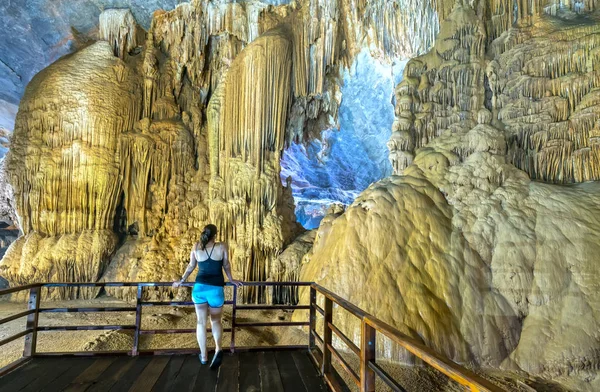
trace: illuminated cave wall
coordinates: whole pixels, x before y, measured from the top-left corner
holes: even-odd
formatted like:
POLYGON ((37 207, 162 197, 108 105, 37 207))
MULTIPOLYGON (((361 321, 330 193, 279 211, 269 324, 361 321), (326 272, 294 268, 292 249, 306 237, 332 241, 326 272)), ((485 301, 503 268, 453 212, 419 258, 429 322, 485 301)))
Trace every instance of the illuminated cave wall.
POLYGON ((281 177, 283 184, 291 175, 297 220, 307 229, 317 228, 328 207, 334 203, 351 204, 358 195, 372 183, 388 176, 393 172, 388 157, 388 149, 386 145, 389 139, 394 118, 394 87, 400 82, 406 60, 379 60, 374 58, 366 48, 356 58, 351 68, 343 72, 342 99, 338 115, 339 128, 333 128, 322 131, 320 138, 304 143, 292 143, 284 152, 281 164, 281 177))

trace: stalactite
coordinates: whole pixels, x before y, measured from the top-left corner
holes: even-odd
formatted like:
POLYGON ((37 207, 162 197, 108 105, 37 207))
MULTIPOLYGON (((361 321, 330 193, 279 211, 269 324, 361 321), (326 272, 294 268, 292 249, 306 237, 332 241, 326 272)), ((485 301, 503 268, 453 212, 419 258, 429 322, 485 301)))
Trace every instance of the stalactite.
POLYGON ((439 136, 454 124, 477 121, 484 101, 483 85, 485 72, 482 63, 486 47, 486 37, 484 29, 471 8, 457 6, 446 19, 432 52, 410 61, 407 65, 404 79, 396 88, 397 109, 392 136, 388 145, 390 153, 389 157, 395 173, 399 174, 413 162, 415 149, 420 148, 439 136), (463 23, 466 19, 471 23, 463 23))
MULTIPOLYGON (((486 26, 487 37, 475 23, 461 25, 460 21, 474 14, 453 12, 443 24, 448 31, 441 31, 433 52, 413 60, 406 66, 405 79, 396 89, 397 108, 392 137, 388 145, 395 172, 400 174, 411 162, 414 149, 421 147, 455 125, 470 119, 482 122, 475 114, 486 100, 486 88, 488 88, 488 108, 493 110, 492 118, 503 123, 507 132, 509 160, 534 178, 543 181, 564 183, 596 180, 597 149, 592 147, 597 133, 599 73, 596 66, 600 40, 600 29, 597 24, 582 24, 556 30, 553 23, 542 18, 532 27, 532 18, 538 18, 542 11, 539 2, 518 2, 516 12, 506 0, 487 3, 494 23, 486 26), (509 21, 514 18, 520 28, 513 28, 509 21), (489 41, 488 59, 484 57, 489 41), (499 19, 494 19, 494 15, 504 15, 499 19)), ((455 151, 463 158, 472 150, 467 148, 455 151)))
MULTIPOLYGON (((496 152, 506 147, 509 159, 534 177, 551 181, 577 181, 595 178, 599 135, 596 113, 600 48, 596 25, 585 24, 557 30, 543 24, 541 1, 383 0, 306 0, 278 6, 247 2, 190 1, 168 12, 156 11, 146 40, 128 11, 108 10, 101 15, 99 38, 106 41, 100 60, 87 48, 47 69, 46 74, 75 58, 85 63, 64 71, 50 99, 32 91, 22 103, 12 165, 22 168, 11 178, 24 231, 44 236, 81 235, 80 243, 92 243, 85 232, 102 230, 104 251, 87 244, 93 266, 77 266, 91 278, 114 250, 112 230, 132 242, 118 251, 115 260, 138 259, 141 267, 134 273, 116 261, 104 278, 145 280, 176 279, 202 226, 211 221, 219 223, 221 238, 230 241, 234 266, 245 279, 267 279, 276 258, 296 233, 288 190, 279 181, 279 158, 286 143, 310 139, 335 124, 341 99, 340 73, 364 47, 383 60, 419 56, 407 65, 402 83, 396 88, 396 121, 388 144, 395 174, 413 163, 416 150, 451 132, 479 127, 455 153, 460 160, 480 149, 478 132, 492 132, 483 125, 500 120, 508 130, 508 148, 496 140, 485 149, 496 152), (445 24, 431 53, 423 55, 433 46, 440 22, 445 24), (108 93, 111 98, 95 99, 108 93)), ((246 292, 246 299, 265 301, 265 292, 246 292)), ((70 264, 57 260, 69 280, 70 264)), ((150 296, 172 295, 169 290, 155 290, 150 296)), ((25 279, 22 272, 14 272, 14 280, 25 279)), ((586 10, 595 7, 595 0, 585 3, 586 10)), ((15 261, 29 250, 9 256, 15 261)), ((291 298, 289 293, 279 293, 274 298, 291 298)))
MULTIPOLYGON (((221 236, 230 243, 232 263, 245 280, 265 280, 269 264, 291 238, 297 229, 292 211, 282 211, 278 206, 280 182, 279 177, 279 152, 283 147, 286 123, 291 97, 292 63, 292 35, 289 27, 284 25, 263 35, 248 46, 234 61, 210 104, 208 109, 211 173, 210 207, 212 220, 221 228, 221 236)), ((244 294, 249 301, 265 301, 264 292, 249 290, 244 294)))
POLYGON ((100 14, 99 21, 99 38, 110 43, 113 47, 114 55, 124 60, 126 54, 130 52, 141 43, 137 40, 143 39, 143 30, 137 24, 136 20, 128 9, 107 9, 100 14))
POLYGON ((591 148, 592 139, 597 132, 596 115, 598 99, 599 76, 594 56, 600 42, 600 30, 598 26, 576 26, 549 32, 542 24, 531 31, 525 30, 522 35, 535 35, 535 39, 522 39, 509 50, 498 53, 498 75, 521 75, 500 83, 501 87, 497 93, 498 119, 503 121, 508 131, 519 136, 512 139, 509 156, 514 164, 525 171, 533 178, 544 181, 561 183, 580 182, 598 179, 596 165, 598 158, 596 149, 591 148))

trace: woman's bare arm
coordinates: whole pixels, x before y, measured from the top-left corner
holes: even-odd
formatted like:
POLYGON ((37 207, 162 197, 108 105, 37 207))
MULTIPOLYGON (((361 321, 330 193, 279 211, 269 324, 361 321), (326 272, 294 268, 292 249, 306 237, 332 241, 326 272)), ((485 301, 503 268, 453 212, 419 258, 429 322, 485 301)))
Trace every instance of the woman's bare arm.
POLYGON ((190 261, 181 279, 173 284, 174 287, 176 287, 187 280, 188 277, 192 272, 195 269, 197 262, 195 255, 195 246, 194 248, 190 254, 190 261))
POLYGON ((243 284, 239 281, 234 279, 231 272, 231 269, 228 256, 228 249, 226 244, 223 244, 223 269, 228 278, 231 283, 237 286, 241 286, 243 284))

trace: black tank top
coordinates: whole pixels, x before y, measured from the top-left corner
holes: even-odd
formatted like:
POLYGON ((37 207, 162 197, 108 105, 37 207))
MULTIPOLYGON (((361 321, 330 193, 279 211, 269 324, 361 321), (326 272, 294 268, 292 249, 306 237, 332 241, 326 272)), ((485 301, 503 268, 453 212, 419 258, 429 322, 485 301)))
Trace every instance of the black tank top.
POLYGON ((216 246, 216 243, 209 254, 205 247, 204 251, 207 253, 208 259, 204 261, 197 260, 198 272, 196 277, 195 282, 214 286, 224 286, 225 284, 222 268, 223 266, 223 259, 219 260, 215 260, 211 258, 213 252, 216 246))

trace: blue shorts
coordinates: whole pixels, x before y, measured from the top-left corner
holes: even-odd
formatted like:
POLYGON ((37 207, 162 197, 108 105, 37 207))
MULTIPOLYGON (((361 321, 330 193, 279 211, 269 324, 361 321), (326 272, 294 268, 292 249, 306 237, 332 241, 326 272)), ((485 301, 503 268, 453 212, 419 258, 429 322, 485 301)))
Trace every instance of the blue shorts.
POLYGON ((192 293, 192 299, 195 304, 203 304, 208 303, 209 307, 214 308, 218 308, 224 306, 224 288, 221 286, 216 286, 199 283, 196 283, 193 288, 192 293))

